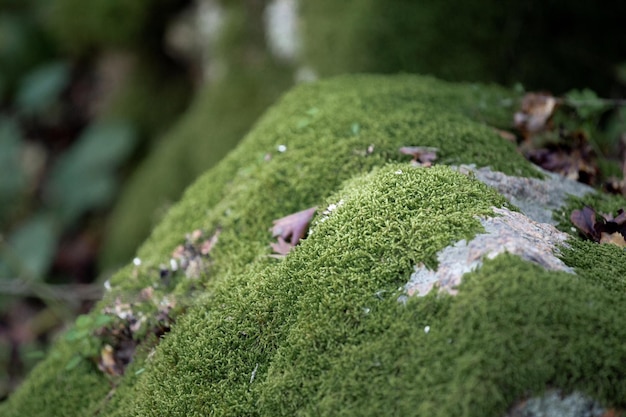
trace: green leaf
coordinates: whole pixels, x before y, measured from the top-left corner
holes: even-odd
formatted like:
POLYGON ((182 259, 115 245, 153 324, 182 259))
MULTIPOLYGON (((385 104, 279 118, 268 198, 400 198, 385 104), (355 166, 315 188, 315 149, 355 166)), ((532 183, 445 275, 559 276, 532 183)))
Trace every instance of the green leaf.
POLYGON ((92 323, 93 325, 93 320, 91 316, 85 314, 83 315, 79 315, 76 320, 76 327, 81 329, 91 327, 92 323))
POLYGON ((576 111, 582 119, 587 119, 598 116, 607 109, 606 103, 596 95, 596 93, 589 89, 585 89, 581 90, 572 90, 565 95, 566 103, 576 108, 576 111))
POLYGON ((53 258, 58 237, 55 223, 48 215, 40 214, 31 218, 11 234, 8 240, 10 250, 10 254, 4 256, 11 256, 13 260, 3 259, 4 263, 12 268, 12 273, 20 276, 27 274, 29 278, 36 279, 41 279, 48 270, 53 258))
POLYGON ((70 76, 69 66, 63 62, 55 62, 38 68, 27 74, 23 79, 18 90, 16 98, 16 105, 21 113, 30 114, 37 114, 46 110, 56 101, 63 90, 67 86, 70 76))
POLYGON ((87 128, 72 148, 64 157, 61 163, 67 165, 64 168, 78 172, 101 171, 112 172, 116 169, 127 159, 134 148, 136 143, 136 135, 131 125, 124 122, 100 122, 87 128))
POLYGON ((49 195, 52 204, 59 212, 64 223, 72 222, 85 211, 102 207, 110 202, 115 193, 117 185, 115 174, 120 165, 128 158, 136 143, 136 135, 131 126, 125 123, 117 122, 108 122, 95 125, 86 130, 73 147, 57 161, 52 173, 49 185, 49 195))
POLYGON ((103 314, 99 314, 101 315, 96 316, 94 322, 94 326, 97 327, 101 327, 106 325, 112 322, 114 320, 111 316, 103 314))
POLYGON ((4 214, 9 205, 18 197, 24 187, 25 177, 20 162, 22 149, 21 136, 16 123, 12 120, 2 116, 0 119, 0 215, 4 214))
POLYGON ((67 364, 65 368, 66 371, 69 371, 74 369, 79 365, 83 358, 81 356, 77 355, 75 356, 73 356, 67 364))

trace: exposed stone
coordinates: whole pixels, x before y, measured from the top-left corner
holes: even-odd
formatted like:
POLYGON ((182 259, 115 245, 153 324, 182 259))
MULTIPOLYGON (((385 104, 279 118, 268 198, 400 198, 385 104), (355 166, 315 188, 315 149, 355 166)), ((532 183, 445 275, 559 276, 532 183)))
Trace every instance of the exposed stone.
POLYGON ((558 245, 564 243, 568 235, 545 223, 539 223, 522 214, 505 209, 493 208, 494 212, 499 216, 479 219, 485 229, 486 233, 478 235, 469 242, 462 240, 438 253, 437 257, 439 264, 437 271, 430 270, 422 264, 416 266, 414 271, 405 287, 408 294, 423 296, 430 292, 433 287, 437 286, 439 290, 452 294, 456 294, 463 275, 480 267, 484 258, 492 259, 501 254, 506 252, 517 255, 526 260, 540 265, 549 270, 557 270, 573 273, 573 270, 556 257, 558 250, 558 245))
POLYGON ((594 191, 591 187, 556 174, 537 168, 545 177, 545 179, 530 178, 511 176, 495 171, 488 167, 478 168, 474 165, 462 165, 457 169, 463 173, 471 172, 482 182, 494 188, 531 219, 542 223, 557 224, 553 219, 552 213, 566 204, 566 200, 569 195, 581 197, 594 191))
POLYGON ((579 392, 574 392, 567 395, 562 394, 559 390, 550 390, 540 396, 530 398, 515 405, 505 417, 598 417, 614 415, 616 414, 605 414, 606 410, 596 401, 579 392))

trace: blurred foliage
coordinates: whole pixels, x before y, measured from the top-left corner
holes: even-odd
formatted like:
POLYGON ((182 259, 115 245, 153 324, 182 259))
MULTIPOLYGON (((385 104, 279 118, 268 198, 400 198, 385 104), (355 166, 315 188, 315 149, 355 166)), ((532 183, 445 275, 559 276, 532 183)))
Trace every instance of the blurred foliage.
POLYGON ((43 19, 41 11, 36 6, 41 2, 33 1, 14 1, 2 0, 0 4, 0 48, 0 98, 11 93, 16 83, 21 77, 24 72, 54 57, 56 53, 56 46, 43 28, 43 19))
POLYGON ((624 62, 626 45, 621 18, 626 14, 626 2, 613 0, 600 4, 584 1, 534 0, 518 0, 512 1, 484 0, 469 2, 458 0, 398 0, 391 3, 384 0, 337 1, 329 0, 302 0, 301 6, 304 31, 305 61, 323 76, 345 73, 362 72, 394 73, 399 71, 430 74, 450 80, 495 82, 508 85, 521 81, 529 90, 548 89, 557 95, 579 86, 586 86, 603 95, 612 95, 620 85, 616 75, 619 64, 624 62))
POLYGON ((120 122, 114 123, 102 123, 92 124, 81 136, 73 146, 58 159, 50 174, 47 199, 50 205, 58 214, 63 223, 71 223, 77 220, 86 211, 103 207, 110 203, 116 192, 117 181, 115 173, 120 166, 130 155, 136 143, 136 136, 131 126, 120 122))
POLYGON ((63 48, 77 54, 84 54, 95 48, 102 47, 137 47, 144 48, 147 44, 152 45, 161 43, 159 36, 165 24, 164 20, 170 18, 170 14, 190 2, 183 0, 92 0, 88 1, 78 0, 51 0, 49 4, 49 28, 63 48))
POLYGON ((169 61, 159 61, 158 57, 153 57, 142 55, 144 59, 137 59, 127 77, 119 88, 119 92, 112 97, 110 105, 104 110, 103 117, 117 119, 121 118, 132 121, 139 131, 148 138, 151 143, 157 142, 160 138, 187 107, 193 92, 191 81, 180 75, 180 68, 176 68, 175 64, 169 61))
POLYGON ((122 193, 110 219, 100 259, 101 269, 113 268, 130 260, 139 244, 147 237, 150 231, 171 204, 179 198, 183 191, 197 176, 216 163, 241 140, 257 118, 293 83, 293 67, 278 60, 269 53, 265 41, 262 12, 266 2, 247 1, 235 3, 225 2, 224 21, 214 60, 221 61, 227 70, 225 75, 207 83, 197 94, 194 102, 187 113, 163 139, 163 143, 150 154, 129 181, 122 193))
POLYGON ((59 98, 62 91, 67 87, 70 78, 69 65, 65 62, 51 62, 39 67, 34 70, 29 72, 21 79, 15 100, 15 105, 18 111, 23 114, 29 116, 41 115, 53 105, 59 98))
POLYGON ((55 330, 90 305, 90 300, 99 293, 95 260, 106 216, 119 190, 124 175, 128 175, 141 150, 149 148, 144 142, 161 134, 185 107, 191 93, 191 83, 185 69, 164 54, 162 39, 166 23, 173 12, 189 2, 185 0, 160 0, 79 2, 70 0, 0 0, 0 399, 7 395, 43 353, 55 330), (129 67, 105 61, 112 48, 137 58, 129 67))

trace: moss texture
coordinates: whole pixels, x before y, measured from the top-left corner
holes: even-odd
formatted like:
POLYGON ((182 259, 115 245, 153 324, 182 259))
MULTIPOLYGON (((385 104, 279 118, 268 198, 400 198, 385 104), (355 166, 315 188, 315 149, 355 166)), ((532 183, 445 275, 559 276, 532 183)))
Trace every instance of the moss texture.
POLYGON ((500 256, 466 277, 457 297, 431 295, 398 303, 404 285, 418 261, 436 267, 435 253, 452 243, 482 230, 474 215, 488 215, 507 202, 494 190, 443 165, 427 169, 411 166, 397 148, 407 145, 438 146, 441 162, 486 164, 510 174, 534 172, 509 144, 484 123, 505 124, 512 95, 500 88, 449 84, 429 78, 413 76, 352 76, 297 87, 266 114, 236 150, 192 185, 139 251, 140 266, 127 265, 110 281, 113 289, 99 307, 112 303, 116 297, 130 297, 150 284, 156 294, 178 296, 181 308, 176 324, 151 354, 148 342, 121 378, 107 378, 86 359, 73 369, 67 368, 78 347, 62 340, 1 409, 2 415, 99 416, 226 415, 239 416, 356 415, 500 416, 517 400, 550 387, 581 391, 607 404, 625 407, 626 331, 620 322, 626 311, 622 288, 624 274, 617 265, 626 265, 624 252, 574 240, 562 257, 578 275, 547 271, 508 255, 500 256), (173 249, 198 227, 210 233, 222 230, 205 273, 195 281, 176 274, 166 289, 159 275, 159 266, 168 263, 173 249), (318 204, 309 236, 283 260, 269 258, 272 220, 318 204), (331 203, 338 206, 331 213, 322 213, 331 203))

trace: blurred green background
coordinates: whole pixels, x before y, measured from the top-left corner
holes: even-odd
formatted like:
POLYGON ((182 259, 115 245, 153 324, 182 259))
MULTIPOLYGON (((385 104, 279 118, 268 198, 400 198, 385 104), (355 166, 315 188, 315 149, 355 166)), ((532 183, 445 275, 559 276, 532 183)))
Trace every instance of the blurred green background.
MULTIPOLYGON (((623 98, 626 91, 626 37, 623 32, 626 3, 612 0, 598 4, 586 1, 406 0, 273 0, 0 0, 0 399, 8 395, 38 359, 63 323, 88 310, 110 272, 131 260, 136 248, 191 181, 231 150, 265 109, 293 84, 342 73, 363 72, 391 73, 408 72, 431 74, 447 80, 490 82, 561 94, 573 88, 587 88, 606 98, 623 98)), ((626 115, 621 109, 609 115, 600 115, 596 123, 612 128, 611 137, 617 147, 626 115)))

